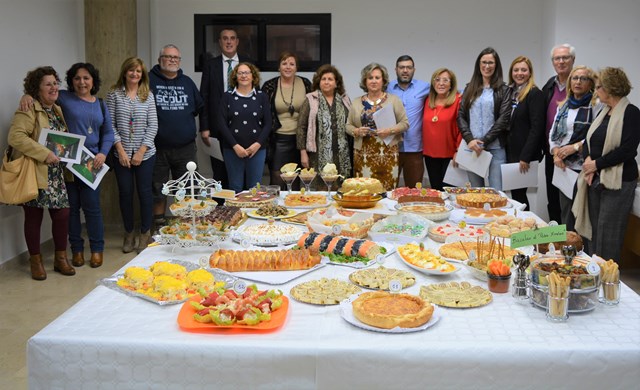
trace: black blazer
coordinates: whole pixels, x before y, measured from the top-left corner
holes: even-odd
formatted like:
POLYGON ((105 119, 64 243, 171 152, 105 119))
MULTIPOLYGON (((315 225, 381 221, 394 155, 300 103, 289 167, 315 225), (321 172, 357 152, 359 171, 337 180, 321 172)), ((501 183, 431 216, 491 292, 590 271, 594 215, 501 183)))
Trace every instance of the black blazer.
MULTIPOLYGON (((222 63, 222 55, 205 60, 205 62, 201 80, 200 91, 204 101, 204 108, 202 113, 199 117, 200 131, 207 130, 211 130, 210 137, 219 138, 219 131, 216 127, 216 116, 219 110, 219 105, 222 97, 225 92, 224 85, 222 63)), ((253 62, 247 58, 238 54, 239 62, 253 62)))
POLYGON ((511 115, 507 146, 507 162, 512 163, 523 161, 529 163, 533 161, 539 161, 542 155, 542 139, 545 133, 546 111, 545 98, 543 92, 536 87, 533 87, 522 102, 519 103, 511 115))

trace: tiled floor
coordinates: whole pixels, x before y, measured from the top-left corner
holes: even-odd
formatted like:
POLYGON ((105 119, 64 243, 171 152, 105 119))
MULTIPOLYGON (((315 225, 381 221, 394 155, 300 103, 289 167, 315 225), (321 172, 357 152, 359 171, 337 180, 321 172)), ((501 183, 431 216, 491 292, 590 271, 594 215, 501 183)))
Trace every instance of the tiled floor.
MULTIPOLYGON (((121 233, 107 228, 105 262, 102 267, 94 269, 87 265, 76 269, 76 275, 71 277, 63 276, 52 271, 52 249, 43 247, 43 254, 48 254, 45 264, 48 275, 47 281, 39 282, 30 279, 28 260, 8 262, 0 266, 0 359, 0 389, 18 390, 27 388, 26 343, 29 338, 56 318, 94 288, 98 279, 111 275, 134 257, 136 253, 122 254, 120 247, 122 242, 121 233)), ((631 271, 622 271, 622 280, 637 292, 640 292, 640 269, 631 271)))

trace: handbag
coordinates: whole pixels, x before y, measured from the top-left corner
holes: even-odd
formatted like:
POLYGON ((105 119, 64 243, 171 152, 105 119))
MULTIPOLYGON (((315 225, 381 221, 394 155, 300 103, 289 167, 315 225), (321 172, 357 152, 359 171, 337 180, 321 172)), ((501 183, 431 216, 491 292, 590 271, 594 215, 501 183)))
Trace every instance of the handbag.
POLYGON ((0 168, 0 203, 15 205, 24 203, 34 199, 38 196, 38 188, 36 176, 36 162, 31 158, 23 155, 17 159, 11 160, 11 149, 9 146, 4 154, 2 164, 0 168))

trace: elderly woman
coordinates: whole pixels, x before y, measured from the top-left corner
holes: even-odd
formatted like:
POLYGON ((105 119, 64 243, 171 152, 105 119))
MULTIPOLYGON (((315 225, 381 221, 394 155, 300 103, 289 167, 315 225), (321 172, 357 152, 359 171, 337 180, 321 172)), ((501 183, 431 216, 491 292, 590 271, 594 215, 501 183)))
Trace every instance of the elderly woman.
MULTIPOLYGON (((503 73, 499 55, 493 48, 489 47, 481 51, 476 60, 472 77, 464 91, 458 117, 458 124, 460 131, 468 146, 472 150, 479 156, 484 150, 492 155, 488 176, 489 185, 497 190, 502 190, 502 176, 500 166, 506 162, 506 153, 505 148, 511 110, 511 103, 510 88, 503 82, 503 73)), ((472 172, 468 172, 468 179, 474 187, 481 187, 485 185, 485 179, 472 172)))
MULTIPOLYGON (((580 151, 583 143, 596 112, 594 105, 596 98, 593 94, 595 73, 588 67, 580 65, 573 68, 569 76, 567 87, 567 98, 559 103, 557 112, 551 129, 549 138, 550 152, 553 156, 555 166, 563 170, 569 168, 579 173, 582 169, 583 157, 580 151)), ((562 223, 567 225, 567 230, 574 230, 575 218, 571 211, 573 200, 560 192, 559 196, 562 223)))
POLYGON ((632 206, 639 173, 635 158, 640 141, 640 110, 627 99, 631 85, 624 71, 620 68, 607 67, 600 71, 596 79, 595 91, 604 106, 589 128, 583 147, 584 162, 582 171, 578 180, 578 192, 572 209, 576 217, 576 231, 590 240, 589 251, 604 258, 619 261, 629 214, 632 206))
POLYGON ((270 180, 271 184, 281 185, 282 189, 286 188, 284 182, 280 176, 280 168, 285 164, 293 162, 300 164, 300 154, 297 148, 297 138, 296 134, 300 109, 305 99, 305 95, 313 90, 311 83, 308 79, 296 75, 298 59, 295 54, 285 51, 280 55, 279 76, 265 82, 262 89, 269 97, 271 107, 272 127, 272 132, 269 143, 269 152, 268 161, 270 172, 270 180))
MULTIPOLYGON (((509 85, 512 89, 512 111, 506 148, 507 158, 507 163, 519 163, 519 170, 523 174, 528 172, 532 161, 537 161, 541 158, 542 147, 539 142, 544 133, 544 97, 539 88, 535 85, 534 72, 531 60, 524 56, 518 56, 512 61, 509 72, 509 85)), ((525 211, 530 209, 527 193, 527 188, 511 189, 512 198, 517 201, 526 205, 525 211)))
POLYGON ((423 131, 422 138, 424 159, 431 187, 442 191, 444 185, 443 181, 449 164, 455 157, 461 138, 457 123, 457 118, 461 97, 457 90, 457 79, 454 72, 445 68, 439 68, 432 74, 429 95, 425 103, 423 118, 423 131))
POLYGON ((365 94, 354 101, 350 110, 346 129, 348 134, 354 136, 354 177, 371 177, 380 180, 385 189, 390 190, 396 187, 398 180, 398 144, 402 139, 402 134, 408 129, 409 125, 405 110, 402 101, 395 95, 386 93, 389 78, 387 70, 384 66, 377 63, 371 63, 362 70, 360 85, 365 94), (384 128, 378 128, 374 119, 374 113, 389 105, 393 112, 395 124, 384 128))
POLYGON ((345 92, 342 74, 332 65, 326 64, 319 67, 313 78, 313 87, 314 91, 308 94, 300 110, 297 133, 297 146, 300 151, 301 165, 306 168, 314 167, 319 170, 329 163, 334 163, 342 177, 351 177, 352 161, 351 137, 346 134, 346 124, 351 102, 345 92))
POLYGON ((235 89, 224 94, 221 101, 218 122, 221 135, 223 155, 231 189, 238 192, 254 186, 261 181, 266 155, 267 142, 271 129, 271 110, 267 94, 256 90, 260 82, 260 75, 258 69, 250 63, 242 62, 235 67, 230 76, 230 85, 235 89))
POLYGON ((55 250, 54 271, 70 276, 75 274, 74 268, 68 263, 66 250, 69 218, 69 203, 63 173, 63 165, 55 154, 37 141, 39 137, 41 129, 46 128, 53 130, 67 132, 67 128, 61 109, 55 103, 59 95, 59 76, 53 68, 48 66, 37 68, 29 72, 24 80, 24 92, 35 100, 28 112, 16 111, 8 134, 8 143, 12 150, 12 155, 15 159, 21 154, 31 158, 36 161, 36 177, 39 190, 36 198, 22 205, 24 213, 24 231, 25 239, 30 256, 31 275, 34 280, 45 280, 47 275, 42 262, 40 247, 40 233, 44 210, 47 208, 52 221, 52 232, 55 250))
POLYGON ((118 161, 114 167, 119 190, 120 209, 125 231, 122 251, 126 253, 132 252, 135 248, 133 197, 134 181, 140 205, 140 235, 136 252, 140 253, 149 244, 153 205, 152 186, 152 177, 155 161, 155 146, 154 141, 158 127, 154 97, 149 88, 149 79, 147 71, 142 60, 133 56, 123 61, 117 81, 107 96, 106 102, 113 119, 115 134, 115 156, 118 161))

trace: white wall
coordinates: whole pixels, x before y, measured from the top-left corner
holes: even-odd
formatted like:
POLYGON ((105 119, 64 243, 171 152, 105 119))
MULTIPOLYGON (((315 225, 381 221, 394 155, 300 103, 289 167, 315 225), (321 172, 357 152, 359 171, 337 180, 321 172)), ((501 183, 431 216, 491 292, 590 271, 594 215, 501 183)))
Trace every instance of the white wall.
MULTIPOLYGON (((470 78, 476 54, 486 46, 492 46, 500 53, 505 73, 512 59, 521 54, 529 56, 533 61, 537 84, 542 85, 553 72, 548 52, 555 43, 569 42, 577 48, 577 63, 597 68, 609 65, 624 67, 633 83, 640 86, 640 54, 639 48, 640 32, 636 21, 640 19, 640 3, 636 0, 610 0, 606 2, 595 0, 450 0, 446 2, 431 0, 398 0, 390 2, 373 2, 369 0, 263 0, 259 1, 239 0, 138 0, 138 54, 151 66, 156 63, 158 48, 167 43, 174 43, 182 50, 184 72, 200 84, 200 73, 194 73, 193 14, 201 13, 332 13, 332 61, 343 73, 348 93, 353 97, 361 95, 358 85, 361 67, 373 61, 380 62, 393 71, 395 59, 402 54, 411 54, 416 61, 416 78, 428 79, 434 69, 444 66, 454 69, 462 86, 470 78)), ((50 64, 60 71, 84 57, 83 0, 0 0, 0 46, 3 54, 0 59, 3 76, 0 80, 0 124, 6 133, 18 98, 21 94, 21 82, 27 70, 41 64, 50 64)), ((22 214, 16 207, 0 206, 0 264, 25 250, 21 234, 22 214)), ((210 169, 208 159, 200 157, 201 169, 205 174, 210 169)), ((640 105, 639 87, 630 94, 631 101, 640 105)), ((541 200, 534 210, 542 215, 547 214, 541 200)), ((43 228, 43 239, 50 237, 48 225, 43 228)), ((2 151, 6 145, 6 135, 0 138, 2 151)), ((263 80, 273 77, 274 73, 264 73, 263 80)))
MULTIPOLYGON (((64 80, 64 73, 72 63, 79 61, 84 57, 84 32, 82 0, 24 0, 18 1, 0 0, 0 67, 2 74, 0 78, 0 151, 4 152, 7 145, 7 135, 13 115, 22 92, 22 84, 27 71, 41 65, 52 65, 64 80)), ((0 264, 27 250, 23 234, 23 213, 19 207, 0 205, 0 264)), ((51 227, 49 217, 45 216, 42 231, 42 241, 51 239, 51 227)))

